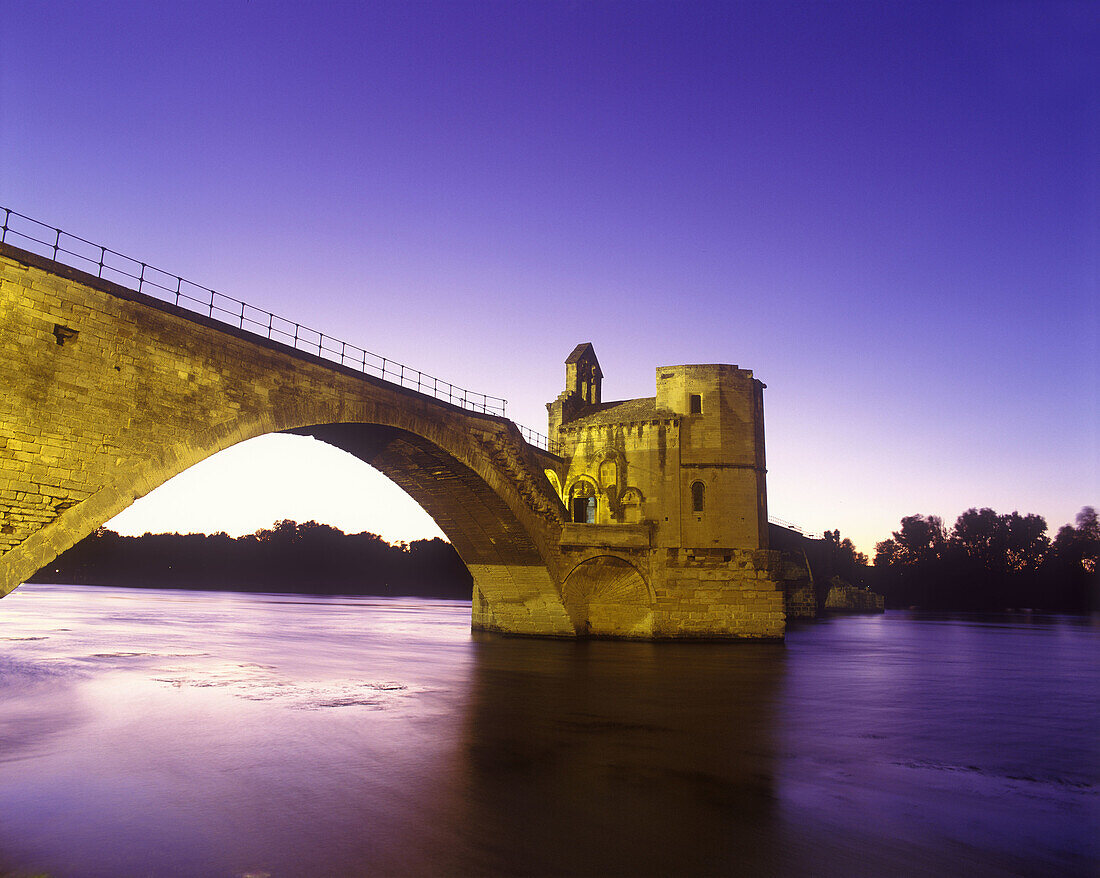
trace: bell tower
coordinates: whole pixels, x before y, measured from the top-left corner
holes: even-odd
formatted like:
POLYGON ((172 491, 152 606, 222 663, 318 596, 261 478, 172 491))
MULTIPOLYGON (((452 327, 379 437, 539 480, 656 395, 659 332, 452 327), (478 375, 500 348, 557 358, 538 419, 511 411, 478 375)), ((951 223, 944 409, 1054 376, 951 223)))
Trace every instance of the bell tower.
POLYGON ((582 343, 577 346, 565 361, 566 371, 565 389, 554 402, 547 404, 549 419, 549 437, 556 440, 557 428, 571 420, 587 407, 601 404, 602 384, 603 374, 591 343, 582 343))
POLYGON ((576 396, 582 404, 593 405, 601 403, 601 388, 603 375, 591 343, 584 343, 577 346, 566 360, 566 392, 576 396))

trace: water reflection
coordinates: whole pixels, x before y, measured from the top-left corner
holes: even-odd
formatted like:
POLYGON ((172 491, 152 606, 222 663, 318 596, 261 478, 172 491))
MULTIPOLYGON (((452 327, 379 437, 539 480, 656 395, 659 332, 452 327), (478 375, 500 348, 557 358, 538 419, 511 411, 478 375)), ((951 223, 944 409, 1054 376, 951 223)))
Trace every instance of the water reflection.
POLYGON ((469 635, 469 604, 33 586, 0 601, 0 871, 68 878, 439 875, 1095 875, 1100 854, 1100 636, 1081 620, 884 616, 835 619, 792 628, 785 644, 568 643, 469 635))
POLYGON ((752 644, 736 647, 701 644, 586 643, 570 644, 485 637, 477 645, 469 712, 463 742, 468 808, 465 819, 476 861, 461 864, 465 871, 541 874, 703 874, 757 866, 771 842, 774 802, 772 770, 775 733, 775 701, 786 667, 782 645, 752 644))

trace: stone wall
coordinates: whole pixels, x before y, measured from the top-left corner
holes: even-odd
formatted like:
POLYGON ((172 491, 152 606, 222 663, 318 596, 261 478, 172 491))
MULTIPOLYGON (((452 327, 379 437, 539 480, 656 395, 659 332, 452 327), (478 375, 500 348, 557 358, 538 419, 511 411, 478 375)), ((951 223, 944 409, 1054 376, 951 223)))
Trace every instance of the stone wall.
POLYGON ((817 602, 812 583, 804 582, 786 582, 784 590, 785 604, 785 610, 788 619, 812 619, 817 617, 817 602))
POLYGON ((663 551, 664 557, 655 585, 656 605, 653 634, 658 637, 702 638, 777 639, 783 637, 785 626, 784 596, 779 577, 781 561, 777 553, 764 550, 740 550, 681 549, 663 551))
POLYGON ((436 519, 471 571, 490 626, 521 633, 573 636, 573 628, 561 599, 556 570, 563 507, 542 474, 543 461, 533 459, 514 425, 505 419, 473 413, 235 329, 7 245, 0 245, 0 494, 0 596, 149 491, 195 463, 242 440, 278 430, 309 433, 345 446, 395 479, 436 519), (345 425, 342 432, 325 431, 325 425, 345 425))
POLYGON ((669 409, 679 414, 679 447, 681 528, 679 546, 755 548, 768 548, 763 411, 763 384, 748 370, 725 364, 660 366, 656 371, 656 408, 669 409), (705 486, 703 511, 693 510, 692 486, 696 481, 705 486), (692 397, 697 401, 699 411, 692 411, 692 397))
POLYGON ((825 612, 843 612, 866 613, 884 612, 884 597, 867 589, 857 587, 843 582, 835 577, 830 581, 828 593, 824 607, 825 612))
POLYGON ((658 546, 673 548, 694 546, 751 549, 767 546, 763 434, 762 385, 749 371, 726 365, 668 366, 657 371, 657 396, 589 405, 561 399, 549 404, 551 437, 560 443, 563 462, 559 472, 563 501, 586 494, 597 497, 595 524, 650 523, 658 546), (702 509, 696 509, 693 494, 695 484, 702 486, 702 509), (693 411, 693 396, 699 410, 693 411))
POLYGON ((790 553, 782 553, 781 575, 783 584, 785 609, 788 619, 811 619, 816 617, 818 612, 818 602, 812 572, 804 559, 790 553))
POLYGON ((563 585, 563 599, 580 636, 646 639, 782 639, 785 623, 783 578, 784 562, 778 553, 762 550, 684 550, 603 545, 579 546, 572 540, 573 545, 563 545, 564 568, 572 568, 563 585))
POLYGON ((812 539, 798 532, 776 524, 770 524, 771 546, 782 551, 792 563, 806 572, 804 580, 793 574, 787 576, 785 584, 788 618, 811 618, 823 611, 852 612, 882 612, 885 598, 867 589, 852 585, 836 573, 835 545, 821 539, 812 539))
POLYGON ((133 502, 189 466, 238 442, 276 430, 306 434, 349 451, 391 477, 425 508, 451 540, 474 577, 472 625, 504 633, 562 636, 776 639, 784 636, 784 597, 798 577, 778 553, 762 549, 758 518, 764 513, 761 387, 748 372, 731 366, 675 367, 668 404, 682 410, 657 413, 651 397, 623 421, 567 425, 568 459, 561 461, 530 448, 507 419, 473 413, 194 314, 9 246, 0 244, 0 486, 0 596, 133 502), (543 473, 551 465, 563 483, 587 473, 608 500, 606 518, 596 525, 569 524, 562 500, 543 473), (708 502, 701 516, 690 509, 690 477, 706 481, 708 502), (634 521, 621 501, 630 487, 643 488, 634 521), (703 411, 692 412, 691 396, 699 391, 703 411), (681 454, 690 454, 691 470, 682 468, 681 454))

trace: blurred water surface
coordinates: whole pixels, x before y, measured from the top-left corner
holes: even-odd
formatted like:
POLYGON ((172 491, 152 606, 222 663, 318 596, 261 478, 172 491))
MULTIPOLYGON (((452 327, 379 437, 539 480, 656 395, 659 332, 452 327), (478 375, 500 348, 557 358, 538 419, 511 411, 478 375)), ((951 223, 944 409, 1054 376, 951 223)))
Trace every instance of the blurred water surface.
POLYGON ((1097 875, 1100 871, 1100 630, 1087 619, 1036 617, 923 617, 911 614, 836 618, 792 628, 783 644, 660 644, 509 639, 471 635, 468 603, 32 585, 0 601, 0 874, 80 878, 162 876, 597 875, 1097 875))

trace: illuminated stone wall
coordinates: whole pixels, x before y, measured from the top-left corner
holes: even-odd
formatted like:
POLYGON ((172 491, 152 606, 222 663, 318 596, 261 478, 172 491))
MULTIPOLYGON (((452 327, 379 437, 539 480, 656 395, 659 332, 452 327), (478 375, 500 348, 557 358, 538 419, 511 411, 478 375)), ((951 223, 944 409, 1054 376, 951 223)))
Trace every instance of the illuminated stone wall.
POLYGON ((548 406, 550 436, 562 446, 558 485, 571 518, 561 537, 566 559, 577 566, 567 576, 562 594, 577 631, 606 636, 673 638, 779 638, 785 630, 784 590, 788 579, 806 577, 804 569, 767 550, 768 540, 764 456, 762 384, 747 370, 728 365, 687 365, 657 368, 655 397, 602 403, 602 373, 590 344, 581 344, 566 362, 566 390, 548 406), (630 564, 636 575, 632 578, 611 562, 614 557, 630 564), (585 521, 586 502, 596 502, 591 524, 585 521))
POLYGON ((783 635, 785 568, 779 553, 767 550, 762 384, 735 366, 681 366, 658 369, 655 398, 602 403, 602 373, 590 345, 579 345, 567 364, 567 390, 549 406, 552 437, 562 442, 561 459, 524 444, 515 425, 503 418, 472 413, 221 324, 6 245, 0 247, 0 478, 0 596, 137 499, 196 462, 237 442, 276 430, 306 434, 343 448, 384 472, 421 504, 448 536, 474 577, 472 624, 478 628, 517 634, 651 638, 777 638, 783 635), (574 494, 592 502, 592 524, 572 522, 574 494))
POLYGON ((463 410, 225 326, 9 246, 0 247, 0 565, 0 595, 4 595, 45 564, 158 485, 202 459, 240 441, 277 430, 312 434, 354 452, 402 485, 436 520, 473 573, 480 623, 508 632, 573 636, 574 630, 561 600, 557 538, 565 511, 543 474, 544 463, 509 421, 463 410))
POLYGON ((656 632, 662 636, 695 637, 731 636, 741 638, 778 638, 783 636, 785 628, 784 596, 780 576, 778 552, 708 549, 668 551, 660 572, 663 585, 656 588, 660 618, 656 632))

